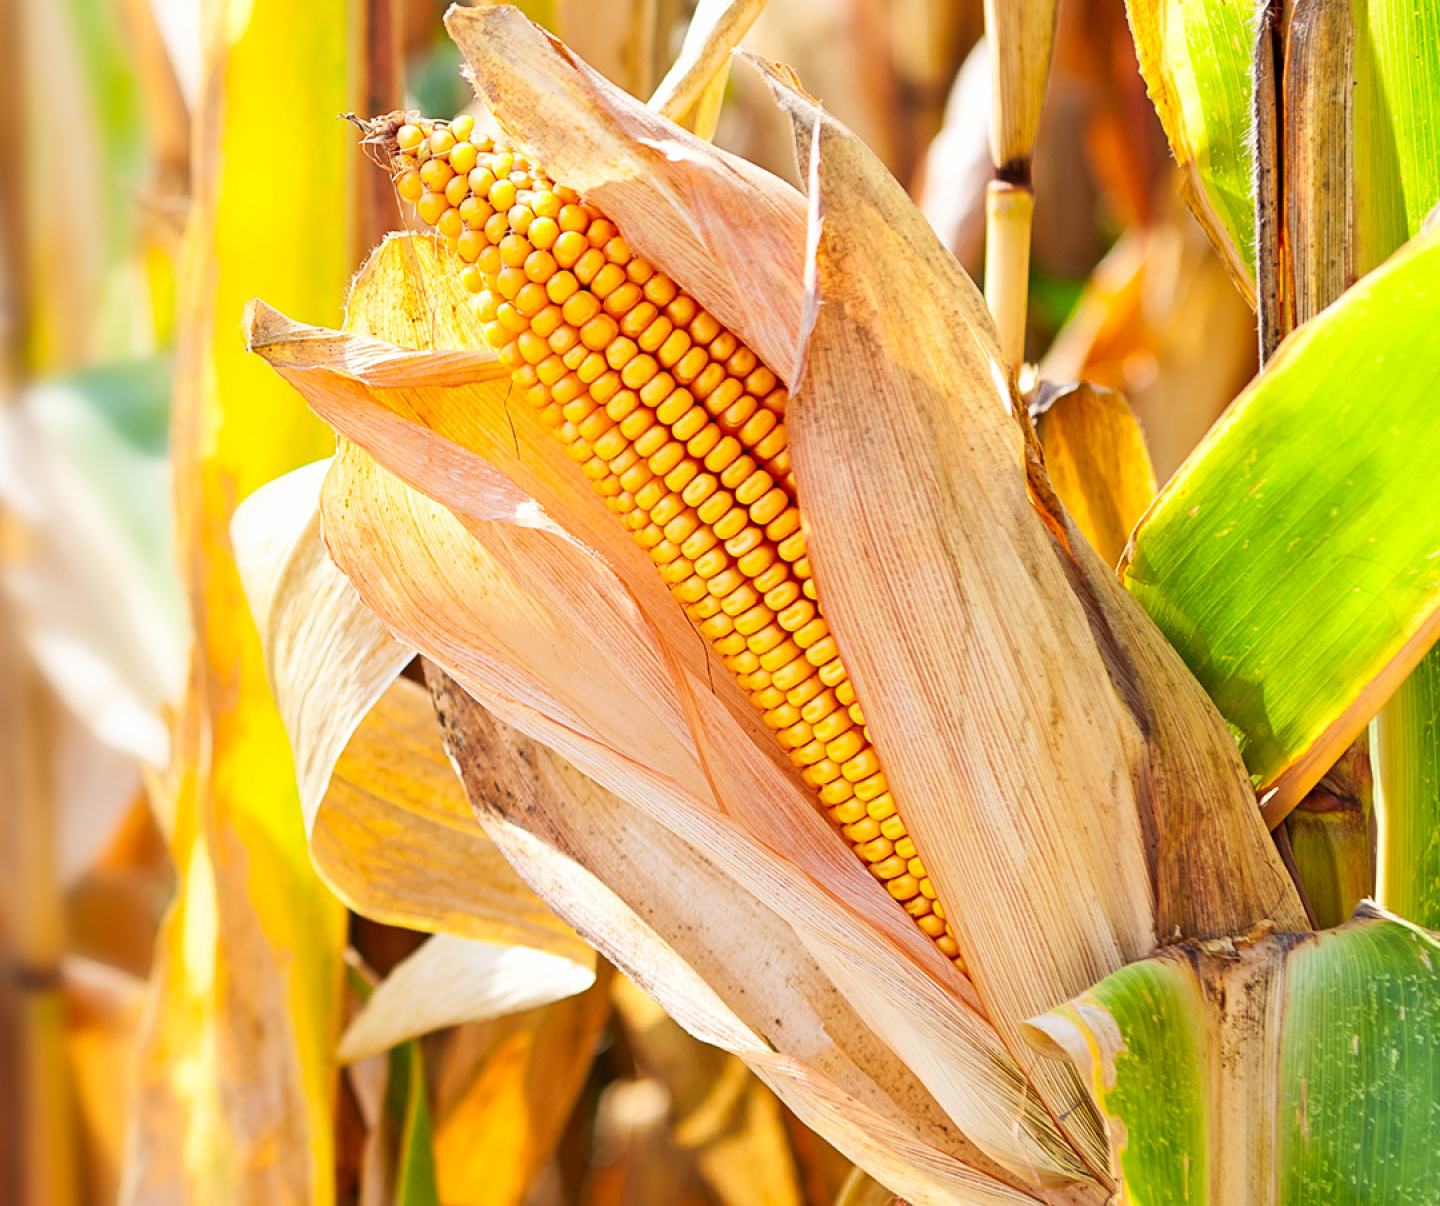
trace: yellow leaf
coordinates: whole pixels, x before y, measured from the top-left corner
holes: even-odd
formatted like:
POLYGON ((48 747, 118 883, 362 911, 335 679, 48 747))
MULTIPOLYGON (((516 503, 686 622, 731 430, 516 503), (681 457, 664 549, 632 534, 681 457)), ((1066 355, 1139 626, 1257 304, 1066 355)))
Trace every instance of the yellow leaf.
POLYGON ((180 548, 195 634, 188 695, 176 726, 165 823, 180 884, 160 937, 141 1050, 124 1200, 271 1201, 324 1205, 333 1199, 335 1062, 345 913, 311 868, 289 750, 266 680, 261 653, 231 555, 228 526, 235 503, 276 474, 330 452, 333 438, 246 354, 239 333, 244 299, 259 288, 312 318, 337 314, 350 266, 349 201, 356 157, 350 136, 333 115, 352 107, 352 3, 341 0, 298 6, 278 0, 226 0, 212 10, 196 130, 195 201, 181 266, 182 351, 173 442, 180 548))

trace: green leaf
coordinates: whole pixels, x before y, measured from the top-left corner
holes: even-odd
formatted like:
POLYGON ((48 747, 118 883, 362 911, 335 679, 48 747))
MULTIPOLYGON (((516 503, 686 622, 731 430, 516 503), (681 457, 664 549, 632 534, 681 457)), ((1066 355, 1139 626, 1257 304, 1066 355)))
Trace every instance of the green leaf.
POLYGON ((1293 335, 1166 487, 1137 532, 1124 581, 1184 658, 1233 728, 1255 783, 1273 793, 1266 806, 1272 820, 1298 801, 1320 777, 1429 646, 1440 618, 1440 509, 1434 505, 1434 466, 1440 462, 1440 327, 1440 231, 1421 236, 1293 335))
POLYGON ((1440 1043, 1440 943, 1433 934, 1364 905, 1351 922, 1334 931, 1169 947, 1104 979, 1091 991, 1030 1023, 1040 1047, 1069 1057, 1087 1079, 1106 1121, 1112 1159, 1124 1180, 1124 1201, 1135 1203, 1416 1203, 1440 1201, 1440 1107, 1440 1043))
POLYGON ((1252 88, 1250 78, 1256 0, 1127 0, 1127 9, 1141 72, 1184 177, 1187 199, 1236 281, 1253 295, 1254 257, 1254 208, 1250 146, 1252 88))
MULTIPOLYGON (((1188 199, 1224 260, 1248 288, 1254 273, 1254 201, 1250 153, 1252 25, 1258 0, 1126 0, 1141 70, 1178 162, 1184 170, 1188 199)), ((1353 44, 1351 104, 1356 271, 1366 273, 1417 231, 1427 212, 1440 200, 1440 126, 1432 119, 1440 100, 1440 7, 1414 0, 1351 0, 1353 44)))
POLYGON ((426 1088, 424 1062, 419 1040, 411 1040, 393 1048, 390 1052, 386 1102, 386 1112, 398 1137, 393 1198, 395 1206, 438 1206, 439 1199, 426 1088))
POLYGON ((1428 212, 1440 201, 1440 126, 1434 118, 1440 103, 1440 5, 1414 0, 1351 0, 1355 27, 1352 155, 1355 178, 1356 268, 1367 272, 1418 231, 1428 212))
POLYGON ((1392 698, 1374 724, 1371 743, 1379 808, 1383 819, 1379 899, 1387 907, 1432 929, 1440 928, 1440 649, 1432 650, 1392 698))

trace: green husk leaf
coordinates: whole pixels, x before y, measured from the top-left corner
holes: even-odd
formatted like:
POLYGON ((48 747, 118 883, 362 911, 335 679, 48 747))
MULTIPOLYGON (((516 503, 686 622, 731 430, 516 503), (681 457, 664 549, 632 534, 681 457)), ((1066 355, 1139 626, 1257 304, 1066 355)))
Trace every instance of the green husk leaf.
POLYGON ((1031 1023, 1041 1048, 1067 1055, 1087 1078, 1104 1117, 1113 1160, 1125 1183, 1125 1200, 1132 1203, 1339 1202, 1430 1202, 1440 1196, 1440 1119, 1434 1087, 1440 1083, 1440 941, 1426 931, 1365 904, 1345 927, 1313 935, 1283 934, 1169 947, 1106 978, 1088 992, 1031 1023))

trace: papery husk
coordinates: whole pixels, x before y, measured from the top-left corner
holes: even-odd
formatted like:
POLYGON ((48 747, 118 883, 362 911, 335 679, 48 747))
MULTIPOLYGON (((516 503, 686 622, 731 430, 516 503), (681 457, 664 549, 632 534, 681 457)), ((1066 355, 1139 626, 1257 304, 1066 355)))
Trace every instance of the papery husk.
MULTIPOLYGON (((937 974, 921 972, 940 960, 803 798, 788 800, 786 782, 771 775, 751 790, 769 809, 733 819, 716 810, 710 791, 745 802, 747 780, 772 766, 752 735, 704 694, 693 697, 708 709, 694 724, 709 746, 725 750, 725 774, 708 783, 695 766, 686 770, 683 747, 666 748, 663 730, 608 723, 627 710, 624 688, 591 640, 569 642, 547 668, 544 646, 557 640, 548 595, 534 595, 525 607, 494 607, 496 564, 456 520, 350 449, 338 457, 324 504, 332 551, 366 601, 506 720, 561 752, 587 775, 619 794, 710 859, 800 930, 801 938, 853 1000, 863 1000, 865 1021, 900 1051, 966 1130, 993 1154, 1058 1174, 1084 1175, 1023 1091, 1023 1082, 985 1023, 965 1004, 966 983, 941 963, 937 974), (567 705, 565 695, 587 685, 597 696, 587 708, 567 705), (761 846, 747 830, 760 825, 772 844, 761 846), (424 571, 396 574, 394 569, 432 561, 424 571)), ((593 930, 577 925, 587 939, 624 966, 593 930)), ((564 577, 585 573, 582 554, 564 577)), ((604 877, 614 887, 618 865, 604 877)), ((548 893, 541 894, 571 921, 548 893)), ((634 806, 628 824, 640 823, 634 806)))
POLYGON ((764 0, 700 0, 690 21, 678 56, 650 99, 649 105, 663 116, 687 128, 708 141, 713 133, 718 107, 710 98, 717 88, 722 95, 728 77, 731 54, 764 8, 764 0))
MULTIPOLYGON (((471 674, 497 676, 523 702, 550 698, 549 710, 573 729, 597 724, 604 743, 663 773, 672 767, 680 782, 701 773, 694 753, 666 754, 651 731, 655 724, 687 745, 692 743, 690 710, 720 707, 749 735, 736 749, 709 756, 735 783, 733 808, 749 812, 781 791, 789 805, 782 811, 767 802, 753 821, 768 828, 774 845, 809 863, 822 882, 851 885, 881 927, 944 981, 954 975, 818 817, 805 788, 722 667, 716 666, 641 551, 595 497, 553 438, 522 407, 507 408, 499 387, 438 388, 412 371, 413 388, 401 389, 353 370, 356 357, 339 350, 357 345, 366 357, 376 354, 367 342, 340 343, 333 334, 301 329, 257 308, 250 341, 334 423, 417 488, 430 491, 462 515, 472 536, 481 532, 481 520, 563 516, 566 540, 514 524, 483 524, 487 583, 508 582, 515 614, 555 628, 533 648, 528 669, 475 659, 476 650, 453 645, 443 613, 413 611, 445 665, 465 664, 471 674), (605 673, 632 684, 628 693, 601 679, 589 684, 577 678, 562 641, 575 630, 608 655, 605 673), (497 468, 534 493, 536 501, 514 510, 477 504, 471 479, 497 476, 497 468), (677 666, 704 688, 676 696, 673 674, 677 666), (764 790, 746 789, 742 768, 766 778, 764 790), (395 411, 420 416, 429 426, 397 422, 395 411), (577 555, 590 535, 594 556, 577 555), (543 604, 531 597, 544 580, 543 604), (536 685, 536 677, 553 681, 554 688, 536 685), (559 607, 560 621, 542 619, 559 607), (621 588, 606 564, 619 570, 621 588)), ((351 320, 364 313, 367 299, 399 298, 415 287, 407 245, 392 239, 375 256, 351 299, 351 320)), ((363 569, 374 557, 368 552, 348 569, 366 577, 360 591, 384 589, 409 613, 401 587, 384 561, 378 576, 363 569)), ((415 522, 449 526, 462 548, 471 545, 440 509, 401 494, 392 505, 425 513, 415 522)), ((482 616, 468 599, 474 628, 492 627, 505 617, 493 609, 482 616)), ((359 511, 331 534, 332 553, 343 530, 358 533, 359 511)), ((390 538, 378 516, 363 523, 381 543, 390 538)), ((403 323, 420 305, 402 302, 390 311, 403 323)), ((715 725, 699 725, 702 743, 717 740, 715 725)), ((431 337, 425 324, 409 331, 415 343, 431 337)), ((431 294, 448 283, 426 276, 424 288, 431 294)), ((424 365, 423 357, 409 354, 412 369, 424 365)), ((333 506, 341 508, 343 491, 336 487, 333 506)))
MULTIPOLYGON (((542 748, 513 735, 528 759, 550 769, 538 783, 524 764, 508 767, 509 745, 474 758, 475 730, 465 729, 465 748, 450 747, 458 763, 487 777, 486 797, 494 807, 525 805, 519 819, 565 851, 548 854, 526 830, 486 825, 501 847, 564 916, 650 987, 692 1031, 749 1059, 777 1065, 769 1075, 785 1082, 790 1103, 816 1125, 842 1126, 851 1133, 846 1149, 909 1191, 916 1202, 952 1200, 957 1193, 976 1200, 1032 1200, 1015 1187, 1015 1175, 1001 1170, 963 1140, 911 1073, 855 1017, 781 917, 678 837, 590 783, 542 748), (596 880, 567 875, 563 892, 546 878, 553 861, 567 865, 579 852, 648 914, 658 934, 596 880), (741 1023, 713 992, 716 985, 728 1001, 741 1003, 748 1021, 741 1023), (795 1053, 782 1058, 771 1044, 795 1053)), ((362 660, 385 657, 356 643, 336 660, 360 679, 370 675, 362 660)), ((431 551, 451 563, 464 547, 436 540, 431 551)), ((342 468, 365 457, 358 449, 347 445, 336 463, 342 468)), ((427 609, 442 614, 456 609, 458 596, 427 609)), ((394 545, 374 550, 381 560, 395 553, 394 545)), ((360 489, 352 474, 347 499, 360 489)), ((396 515, 393 495, 382 512, 396 515)), ((375 1045, 357 1040, 355 1054, 375 1045)))
POLYGON ((449 745, 488 833, 546 899, 697 1038, 740 1055, 802 1120, 887 1184, 916 1202, 1026 1200, 1031 1196, 1001 1183, 1007 1177, 953 1131, 923 1088, 854 1014, 778 915, 736 888, 726 869, 585 778, 552 753, 499 721, 443 676, 431 676, 449 745), (957 1164, 954 1156, 991 1174, 993 1181, 957 1164))
POLYGON ((1106 1166, 1098 1122, 1069 1071, 1024 1060, 1019 1023, 1067 983, 1079 991, 1175 934, 1209 936, 1241 932, 1264 918, 1304 930, 1306 917, 1259 818, 1240 759, 1218 715, 1168 645, 1071 528, 1038 468, 1027 474, 1024 429, 1006 413, 1012 401, 982 300, 869 150, 778 80, 775 93, 795 119, 802 162, 808 159, 812 213, 808 346, 787 418, 817 583, 896 798, 933 876, 986 1009, 1076 1146, 1097 1169, 1106 1166))
POLYGON ((524 947, 491 942, 477 942, 447 934, 436 934, 389 972, 348 1025, 339 1045, 339 1059, 349 1061, 380 1053, 408 1039, 466 1022, 487 1020, 530 1009, 583 992, 594 983, 593 951, 589 963, 524 947))
MULTIPOLYGON (((639 554, 571 466, 569 481, 537 471, 541 456, 515 458, 515 447, 545 449, 533 417, 490 399, 486 386, 433 385, 413 374, 410 388, 371 383, 351 370, 346 347, 375 363, 375 344, 299 328, 257 308, 250 338, 332 421, 466 514, 464 522, 383 474, 355 449, 343 449, 326 492, 329 545, 363 596, 397 631, 475 688, 482 683, 504 692, 539 734, 624 795, 638 793, 642 803, 722 850, 767 899, 786 900, 786 911, 830 932, 832 945, 883 948, 867 958, 852 950, 845 978, 874 980, 867 997, 884 1001, 903 981, 920 1008, 891 1021, 963 1127, 998 1157, 1052 1177, 1085 1175, 1025 1096, 1023 1081, 966 1000, 974 1001, 966 986, 836 838, 722 669, 711 671, 705 651, 642 556, 624 586, 572 538, 558 539, 547 530, 491 523, 455 471, 425 474, 422 467, 465 463, 494 478, 494 468, 424 426, 396 421, 401 410, 471 440, 485 440, 486 454, 544 497, 523 514, 576 514, 575 526, 595 532, 615 561, 639 554), (753 870, 735 853, 740 831, 710 815, 717 786, 731 808, 790 856, 753 870), (698 731, 712 765, 727 769, 712 785, 686 745, 698 731), (802 914, 787 900, 801 887, 816 902, 802 914), (687 702, 675 696, 676 667, 688 668, 687 702), (584 633, 584 650, 561 645, 565 634, 584 633), (497 588, 523 602, 495 606, 497 588), (817 880, 847 903, 837 913, 834 896, 816 891, 817 880), (473 435, 489 408, 493 429, 473 435), (679 634, 657 648, 656 633, 679 634), (595 671, 582 670, 585 659, 601 659, 595 671), (1015 1132, 1014 1117, 1027 1117, 1026 1130, 1015 1132), (370 421, 378 414, 388 424, 378 432, 370 421)), ((449 287, 443 278, 422 276, 424 296, 413 298, 417 258, 404 241, 391 240, 363 275, 350 304, 351 321, 411 325, 410 337, 421 343, 435 330, 426 298, 449 287)))
POLYGON ((342 1059, 376 1054, 427 1030, 524 1009, 584 990, 594 979, 594 953, 521 882, 477 826, 442 748, 427 693, 416 682, 395 678, 413 653, 392 639, 326 554, 319 535, 319 491, 328 462, 320 462, 279 478, 248 499, 234 521, 238 562, 265 642, 267 669, 294 750, 313 862, 332 888, 354 911, 386 923, 439 934, 445 941, 428 943, 376 989, 341 1041, 342 1059))

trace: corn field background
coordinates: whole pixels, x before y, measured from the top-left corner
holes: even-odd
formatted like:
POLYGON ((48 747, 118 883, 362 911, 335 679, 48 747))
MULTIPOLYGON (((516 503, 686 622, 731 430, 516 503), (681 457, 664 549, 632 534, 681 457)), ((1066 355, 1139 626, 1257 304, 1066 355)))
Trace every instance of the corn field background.
MULTIPOLYGON (((449 351, 465 293, 440 241, 381 242, 424 225, 357 123, 398 109, 441 118, 480 111, 440 2, 406 0, 0 0, 0 83, 12 138, 0 205, 0 1201, 31 1204, 217 1202, 865 1206, 901 1200, 859 1165, 890 1141, 897 1165, 958 1139, 913 1048, 926 1106, 895 1105, 925 1142, 855 1138, 844 1120, 857 1097, 800 1119, 777 1061, 766 1075, 703 1027, 765 961, 766 928, 733 973, 637 983, 574 932, 589 933, 479 828, 453 765, 468 706, 430 660, 390 646, 397 624, 352 625, 320 585, 258 605, 256 585, 308 573, 302 558, 261 563, 252 494, 286 474, 345 451, 365 442, 304 391, 332 332, 449 351), (301 646, 336 676, 301 709, 276 667, 301 646), (347 660, 364 641, 396 681, 357 682, 347 660), (325 726, 369 690, 350 730, 325 726), (427 326, 432 346, 393 334, 427 326)), ((1440 926, 1440 701, 1433 641, 1440 583, 1420 572, 1394 599, 1354 568, 1368 553, 1262 565, 1246 599, 1283 597, 1288 617, 1364 600, 1407 638, 1404 670, 1386 680, 1362 641, 1316 650, 1297 685, 1244 676, 1222 640, 1214 653, 1144 593, 1172 546, 1126 546, 1157 495, 1289 334, 1413 236, 1436 201, 1417 180, 1440 176, 1439 10, 1416 0, 1410 99, 1389 90, 1395 145, 1361 130, 1330 158, 1326 80, 1383 76, 1388 61, 1326 60, 1253 79, 1283 94, 1279 135, 1241 107, 1197 134, 1197 108, 1166 88, 1217 96, 1207 50, 1174 75, 1141 60, 1154 13, 1179 24, 1203 1, 1062 0, 1027 132, 985 35, 1007 0, 522 0, 520 10, 623 91, 803 191, 808 184, 782 94, 788 80, 871 149, 988 300, 1056 495, 1102 563, 1130 567, 1130 586, 1213 698, 1240 745, 1311 926, 1339 927, 1367 897, 1422 927, 1440 926), (1289 697, 1335 699, 1325 726, 1264 729, 1289 697), (1393 798, 1422 800, 1412 831, 1375 825, 1375 778, 1393 798), (1337 182, 1409 171, 1388 208, 1337 182), (1027 218, 1019 251, 994 198, 1012 188, 1027 218), (1278 145, 1286 171, 1268 220, 1263 164, 1278 145), (684 79, 702 44, 724 47, 701 88, 684 79)), ((961 1154, 1015 1200, 1086 1201, 1115 1187, 1094 1169, 1033 1181, 983 1143, 961 1154)), ((1256 34, 1295 11, 1320 29, 1342 5, 1219 5, 1248 71, 1256 34)), ((1396 531, 1440 503, 1413 465, 1375 505, 1396 531)), ((1372 400, 1376 414, 1431 413, 1440 399, 1430 375, 1372 400)), ((271 519, 314 512, 321 470, 266 510, 271 519)), ((537 765, 504 731, 470 768, 537 765)), ((1046 4, 1018 3, 1020 42, 1044 55, 1046 4)), ((874 293, 930 313, 934 294, 893 275, 874 293)), ((830 981, 806 995, 826 1027, 843 1027, 830 981)), ((1270 632, 1265 615, 1236 607, 1224 632, 1270 632)), ((393 492, 366 520, 378 529, 416 502, 393 492)), ((1026 952, 1036 931, 998 914, 997 934, 1026 952)), ((1416 270, 1416 320, 1434 323, 1436 297, 1416 270)), ((1423 464, 1440 438, 1394 423, 1423 464)), ((1394 361, 1364 353, 1345 370, 1358 380, 1394 361)), ((358 582, 338 526, 324 532, 333 555, 358 582)), ((538 781, 583 798, 566 765, 538 781)), ((1183 509, 1163 498, 1147 521, 1157 533, 1183 509)), ((1240 489, 1195 478, 1198 500, 1240 489)), ((404 559, 376 536, 377 564, 404 559)), ((858 481, 867 509, 889 497, 858 481)), ((739 229, 768 219, 729 209, 739 229)), ((1374 464, 1403 466, 1394 443, 1374 464)))

